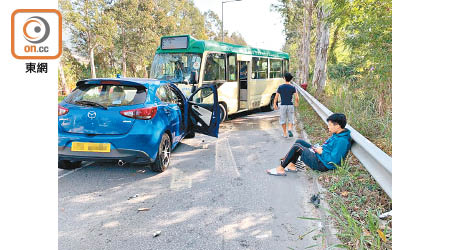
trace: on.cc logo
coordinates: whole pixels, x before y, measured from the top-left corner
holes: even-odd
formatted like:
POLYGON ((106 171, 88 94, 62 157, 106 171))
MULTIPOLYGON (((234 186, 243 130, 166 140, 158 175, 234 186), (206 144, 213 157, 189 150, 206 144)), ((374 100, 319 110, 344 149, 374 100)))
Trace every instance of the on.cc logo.
POLYGON ((62 53, 62 15, 57 9, 17 9, 11 13, 11 53, 14 58, 19 59, 57 59, 62 53))
POLYGON ((44 18, 38 16, 34 16, 29 18, 28 18, 23 27, 23 31, 25 39, 29 42, 35 44, 41 43, 45 41, 48 37, 50 33, 50 27, 48 23, 44 18))

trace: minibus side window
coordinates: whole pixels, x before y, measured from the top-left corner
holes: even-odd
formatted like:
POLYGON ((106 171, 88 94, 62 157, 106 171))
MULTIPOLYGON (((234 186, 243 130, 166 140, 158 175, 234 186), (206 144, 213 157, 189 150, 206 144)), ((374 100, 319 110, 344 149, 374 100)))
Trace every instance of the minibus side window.
POLYGON ((282 76, 282 60, 278 59, 270 59, 270 78, 281 78, 282 76))
POLYGON ((236 59, 236 55, 229 55, 228 58, 228 80, 231 81, 236 81, 237 79, 236 74, 237 76, 236 70, 237 72, 236 59))
POLYGON ((253 57, 252 60, 252 79, 265 79, 267 78, 268 66, 268 60, 267 58, 263 58, 253 57))
POLYGON ((207 59, 205 65, 204 76, 203 81, 212 81, 221 80, 225 81, 225 68, 226 70, 225 63, 225 54, 214 53, 210 53, 207 55, 207 59))

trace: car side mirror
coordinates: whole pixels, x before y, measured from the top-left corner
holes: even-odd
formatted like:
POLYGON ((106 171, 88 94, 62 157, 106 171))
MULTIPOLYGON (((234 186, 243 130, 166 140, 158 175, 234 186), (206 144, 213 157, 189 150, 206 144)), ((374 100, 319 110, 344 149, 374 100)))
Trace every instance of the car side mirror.
POLYGON ((196 71, 192 71, 190 77, 189 83, 193 85, 198 83, 198 72, 196 71))

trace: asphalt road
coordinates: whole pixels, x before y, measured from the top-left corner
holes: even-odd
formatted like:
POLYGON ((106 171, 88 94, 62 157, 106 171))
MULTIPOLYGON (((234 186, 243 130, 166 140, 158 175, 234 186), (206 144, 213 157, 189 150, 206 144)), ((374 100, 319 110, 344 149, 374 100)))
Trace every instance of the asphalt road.
POLYGON ((286 176, 270 176, 265 173, 265 169, 275 167, 293 143, 295 137, 286 139, 281 136, 281 130, 276 112, 259 112, 251 114, 239 115, 221 125, 219 139, 198 134, 192 139, 186 139, 173 151, 170 168, 163 173, 157 174, 138 165, 127 165, 120 167, 115 164, 83 162, 83 167, 74 171, 58 170, 59 186, 59 233, 58 237, 60 250, 77 249, 196 249, 227 249, 231 250, 246 249, 304 249, 309 246, 318 245, 310 249, 321 249, 321 239, 315 240, 313 236, 320 233, 321 221, 300 219, 299 216, 318 218, 320 214, 309 201, 314 189, 312 179, 304 172, 290 173, 286 176), (302 239, 297 238, 315 229, 317 229, 302 239), (156 231, 161 231, 160 236, 154 237, 156 231))

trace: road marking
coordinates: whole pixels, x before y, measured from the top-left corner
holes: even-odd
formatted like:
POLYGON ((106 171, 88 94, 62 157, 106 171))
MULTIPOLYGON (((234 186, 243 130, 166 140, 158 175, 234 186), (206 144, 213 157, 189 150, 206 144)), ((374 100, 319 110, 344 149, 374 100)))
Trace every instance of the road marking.
POLYGON ((75 169, 63 174, 64 175, 58 176, 58 180, 59 179, 75 172, 83 168, 92 164, 93 163, 89 163, 79 168, 75 169))
POLYGON ((240 174, 237 168, 237 165, 230 146, 228 138, 224 138, 216 141, 215 165, 215 170, 218 171, 223 172, 227 172, 227 169, 230 168, 234 171, 238 178, 239 176, 240 178, 240 174))

